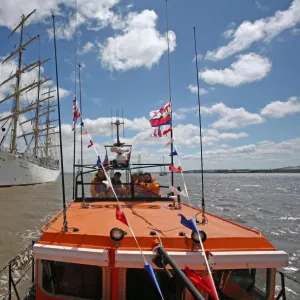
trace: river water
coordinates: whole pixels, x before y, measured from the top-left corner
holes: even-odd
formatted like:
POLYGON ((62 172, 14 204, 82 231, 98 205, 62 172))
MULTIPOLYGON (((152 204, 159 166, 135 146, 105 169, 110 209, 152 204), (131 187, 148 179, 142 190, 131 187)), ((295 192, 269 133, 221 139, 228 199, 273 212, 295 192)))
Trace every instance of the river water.
MULTIPOLYGON (((294 279, 300 281, 300 174, 204 174, 205 199, 207 211, 261 231, 275 246, 289 253, 289 266, 283 270, 294 279)), ((32 186, 5 188, 0 188, 0 269, 12 258, 39 236, 41 226, 62 207, 62 196, 61 181, 53 183, 32 186)), ((183 174, 193 203, 200 206, 201 192, 201 179, 200 174, 183 174)), ((286 282, 288 293, 288 299, 300 299, 300 285, 289 279, 286 282)), ((68 174, 65 176, 66 186, 66 197, 67 201, 72 198, 72 175, 68 174)), ((162 184, 169 184, 169 176, 160 177, 154 174, 162 184)), ((176 174, 176 186, 182 184, 182 178, 176 174)))

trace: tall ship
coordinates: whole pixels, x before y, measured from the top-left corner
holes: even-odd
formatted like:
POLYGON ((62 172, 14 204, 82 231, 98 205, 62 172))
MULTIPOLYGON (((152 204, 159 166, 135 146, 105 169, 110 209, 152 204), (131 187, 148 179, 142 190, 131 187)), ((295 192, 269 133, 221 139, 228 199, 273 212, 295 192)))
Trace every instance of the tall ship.
POLYGON ((164 159, 164 155, 163 158, 163 167, 160 167, 160 171, 159 174, 161 176, 166 176, 167 174, 165 167, 164 159))
POLYGON ((57 118, 54 114, 57 105, 52 94, 54 91, 49 88, 50 78, 46 78, 43 74, 43 66, 49 59, 41 61, 40 56, 37 61, 26 64, 23 53, 25 49, 29 52, 32 42, 40 43, 40 36, 29 37, 29 40, 24 42, 25 30, 25 23, 35 12, 35 10, 26 16, 22 15, 20 22, 10 35, 11 36, 19 30, 20 32, 20 39, 19 44, 2 62, 2 67, 6 64, 12 69, 10 74, 0 85, 0 95, 9 94, 0 100, 0 112, 0 187, 9 186, 30 185, 55 181, 60 174, 59 157, 57 154, 57 144, 55 140, 57 118), (4 112, 3 108, 5 104, 11 105, 10 112, 4 112))

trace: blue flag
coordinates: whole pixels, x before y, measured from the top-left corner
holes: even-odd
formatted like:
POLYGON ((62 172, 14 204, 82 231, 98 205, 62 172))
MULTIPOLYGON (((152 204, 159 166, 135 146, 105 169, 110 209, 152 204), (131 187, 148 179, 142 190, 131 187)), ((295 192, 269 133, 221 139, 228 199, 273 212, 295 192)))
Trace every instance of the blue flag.
POLYGON ((180 223, 186 227, 192 230, 193 231, 194 231, 198 232, 197 224, 196 223, 194 219, 195 218, 193 218, 189 220, 185 218, 182 214, 178 214, 178 216, 181 216, 181 220, 180 223))
POLYGON ((101 164, 101 160, 99 155, 96 163, 93 167, 95 167, 101 164))
POLYGON ((171 153, 169 156, 174 156, 178 155, 176 150, 175 150, 172 152, 171 153))
POLYGON ((153 270, 152 266, 148 264, 147 264, 143 266, 145 267, 144 268, 153 281, 162 299, 164 299, 160 288, 156 277, 153 270))

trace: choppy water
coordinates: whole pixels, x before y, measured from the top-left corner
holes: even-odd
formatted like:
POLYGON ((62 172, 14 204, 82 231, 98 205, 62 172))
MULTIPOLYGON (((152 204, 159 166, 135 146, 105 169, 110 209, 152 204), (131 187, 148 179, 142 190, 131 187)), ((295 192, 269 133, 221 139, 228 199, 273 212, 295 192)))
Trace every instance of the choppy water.
MULTIPOLYGON (((289 253, 289 266, 284 271, 296 280, 300 281, 300 174, 205 174, 205 188, 206 210, 239 223, 259 230, 277 247, 289 253)), ((54 183, 41 185, 23 187, 5 188, 0 188, 0 268, 23 249, 39 236, 40 227, 62 207, 62 198, 60 181, 54 183)), ((193 203, 200 206, 201 192, 201 178, 199 174, 185 174, 185 178, 191 199, 193 203)), ((300 299, 300 287, 291 280, 287 280, 286 284, 289 290, 288 299, 300 299)), ((72 198, 72 176, 66 174, 66 194, 68 200, 72 198)), ((166 176, 157 177, 162 184, 167 184, 170 179, 166 176)), ((181 177, 176 175, 175 182, 181 185, 181 177)))

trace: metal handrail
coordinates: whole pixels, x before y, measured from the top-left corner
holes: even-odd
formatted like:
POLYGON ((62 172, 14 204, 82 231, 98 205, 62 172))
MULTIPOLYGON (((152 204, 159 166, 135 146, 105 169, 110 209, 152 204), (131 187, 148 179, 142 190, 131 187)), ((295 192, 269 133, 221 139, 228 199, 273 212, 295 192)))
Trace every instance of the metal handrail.
POLYGON ((1 299, 5 299, 12 300, 13 291, 18 300, 21 300, 20 295, 17 288, 19 284, 25 277, 31 269, 31 282, 32 284, 30 288, 34 285, 35 277, 35 269, 34 271, 35 262, 32 250, 34 245, 35 241, 31 241, 33 243, 22 252, 13 259, 5 266, 0 270, 0 275, 1 275, 8 270, 8 286, 7 291, 5 295, 3 295, 1 299), (23 271, 20 276, 16 281, 13 277, 14 271, 23 271))

